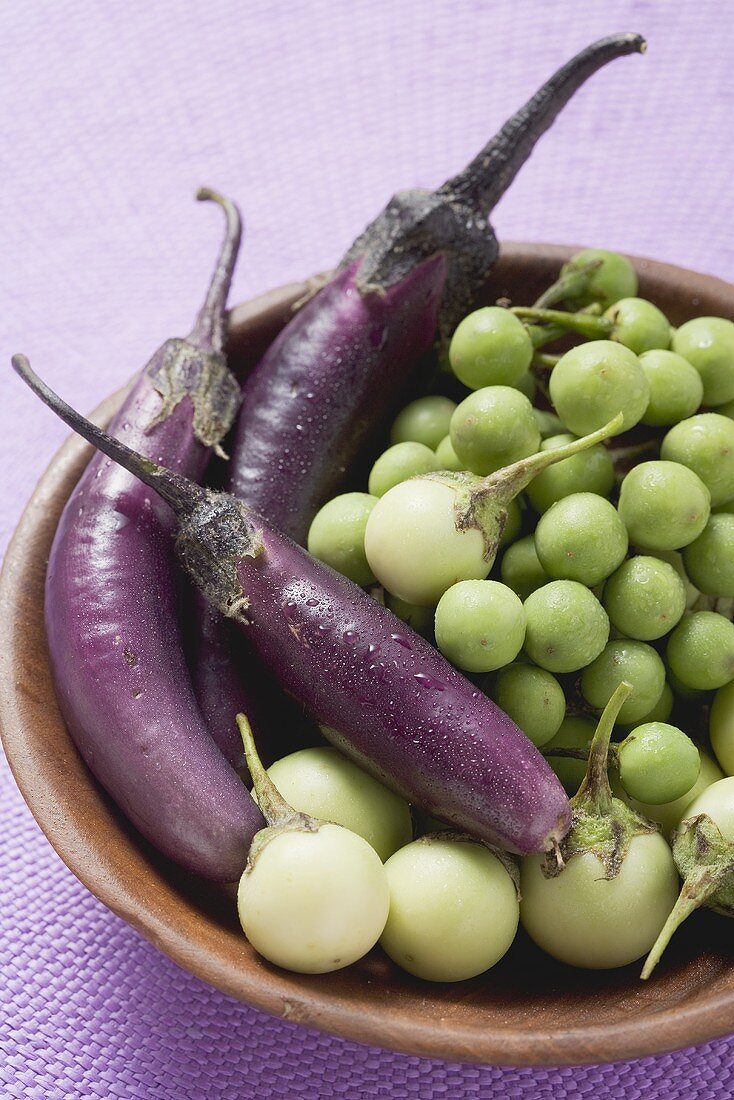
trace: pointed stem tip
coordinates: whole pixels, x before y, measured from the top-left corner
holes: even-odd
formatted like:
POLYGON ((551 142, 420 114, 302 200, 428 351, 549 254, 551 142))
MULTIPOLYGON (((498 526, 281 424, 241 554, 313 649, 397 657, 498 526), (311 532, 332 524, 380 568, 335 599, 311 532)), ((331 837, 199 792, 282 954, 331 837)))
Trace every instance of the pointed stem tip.
POLYGON ((642 980, 646 980, 650 977, 660 960, 673 935, 680 925, 698 908, 702 906, 716 887, 702 888, 697 874, 685 881, 676 902, 646 959, 640 976, 642 980))
POLYGON ((555 836, 552 841, 552 849, 556 863, 559 872, 565 868, 565 864, 560 844, 558 839, 555 836))
POLYGON ((189 513, 201 499, 204 491, 186 478, 145 458, 89 421, 65 402, 34 372, 27 357, 21 354, 15 354, 11 361, 14 370, 32 391, 63 421, 74 431, 100 451, 134 475, 160 495, 172 508, 177 515, 189 513))
POLYGON ((538 140, 551 125, 564 106, 591 75, 611 60, 634 53, 644 53, 647 44, 642 36, 632 33, 621 33, 601 39, 580 52, 556 72, 519 111, 508 120, 497 134, 480 152, 465 169, 447 181, 439 190, 439 194, 456 197, 469 205, 478 213, 487 214, 494 207, 529 156, 538 140))
POLYGON ((593 446, 618 433, 623 425, 624 417, 621 411, 609 422, 594 432, 574 440, 558 448, 537 452, 530 456, 487 476, 483 483, 485 487, 492 487, 497 494, 498 499, 512 499, 528 485, 537 474, 546 468, 593 446))
POLYGON ((242 236, 242 221, 238 208, 232 201, 213 189, 203 187, 196 190, 197 201, 213 201, 222 207, 226 216, 226 226, 225 235, 216 267, 211 280, 207 295, 188 340, 204 350, 223 351, 226 335, 226 305, 242 236))
POLYGON ((655 968, 676 930, 696 908, 709 905, 731 917, 733 913, 731 896, 734 883, 734 844, 724 836, 716 823, 705 812, 683 820, 673 838, 673 856, 677 867, 684 880, 679 896, 645 962, 641 977, 646 980, 655 968))

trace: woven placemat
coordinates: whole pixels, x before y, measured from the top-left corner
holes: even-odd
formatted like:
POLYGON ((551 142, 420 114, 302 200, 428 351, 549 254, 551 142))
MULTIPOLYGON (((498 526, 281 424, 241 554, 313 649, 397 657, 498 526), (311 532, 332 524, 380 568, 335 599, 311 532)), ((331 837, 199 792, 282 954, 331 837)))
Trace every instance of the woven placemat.
MULTIPOLYGON (((0 320, 3 353, 26 350, 39 370, 78 406, 89 407, 122 382, 165 336, 188 331, 222 229, 214 211, 193 206, 192 191, 203 182, 233 194, 243 205, 248 231, 233 300, 329 266, 393 191, 402 186, 434 186, 458 168, 557 65, 592 39, 618 29, 642 31, 650 40, 649 55, 616 62, 585 87, 544 141, 493 219, 501 237, 603 244, 734 277, 734 147, 732 143, 734 19, 720 0, 543 4, 538 0, 411 0, 287 0, 156 1, 29 0, 1 6, 0 125, 5 156, 0 320)), ((117 1097, 150 1100, 378 1097, 452 1100, 463 1097, 724 1099, 733 1095, 734 1042, 725 1040, 657 1059, 594 1068, 525 1070, 453 1065, 373 1050, 275 1020, 227 998, 180 970, 89 895, 60 862, 36 827, 3 763, 0 767, 0 1093, 3 1098, 117 1097)), ((0 550, 4 549, 26 498, 65 431, 5 375, 0 406, 0 550)))

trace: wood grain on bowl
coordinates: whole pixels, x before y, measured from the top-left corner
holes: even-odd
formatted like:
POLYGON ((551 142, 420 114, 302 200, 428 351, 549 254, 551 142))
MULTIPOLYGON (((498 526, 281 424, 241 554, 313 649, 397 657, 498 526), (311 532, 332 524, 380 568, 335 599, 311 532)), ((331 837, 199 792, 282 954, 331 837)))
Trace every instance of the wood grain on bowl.
MULTIPOLYGON (((238 927, 232 889, 213 886, 181 871, 146 844, 118 812, 86 768, 69 737, 56 704, 43 628, 43 587, 47 557, 59 515, 91 452, 76 436, 57 453, 32 496, 7 553, 0 583, 0 723, 5 750, 19 787, 43 831, 66 864, 95 895, 184 968, 227 993, 277 1016, 362 1042, 431 1057, 509 1065, 573 1064, 635 1058, 694 1044, 734 1031, 734 950, 730 923, 709 913, 696 915, 677 935, 656 975, 647 983, 639 982, 637 964, 619 971, 585 972, 565 967, 544 956, 521 934, 501 964, 479 979, 450 985, 426 984, 396 969, 378 949, 356 966, 324 976, 300 976, 276 969, 255 955, 238 927)), ((734 289, 721 281, 651 261, 638 260, 641 294, 653 299, 676 325, 696 314, 716 314, 734 319, 734 289)), ((488 302, 505 295, 520 303, 533 300, 572 250, 552 245, 506 244, 487 290, 488 302)), ((235 367, 246 369, 285 322, 293 302, 303 295, 305 284, 293 284, 232 310, 230 348, 235 367)), ((98 408, 95 418, 106 422, 121 396, 117 393, 98 408)))

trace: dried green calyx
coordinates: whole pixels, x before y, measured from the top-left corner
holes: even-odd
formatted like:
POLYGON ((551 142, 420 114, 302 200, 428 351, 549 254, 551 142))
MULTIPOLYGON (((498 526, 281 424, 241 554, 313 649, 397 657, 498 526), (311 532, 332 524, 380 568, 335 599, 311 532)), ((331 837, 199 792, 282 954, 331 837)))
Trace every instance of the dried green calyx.
POLYGON ((615 878, 619 873, 632 839, 636 836, 658 831, 658 827, 645 819, 619 799, 613 797, 608 776, 608 762, 611 734, 621 708, 632 691, 631 685, 625 682, 618 686, 603 711, 591 744, 584 781, 572 801, 572 827, 560 844, 560 859, 552 853, 547 856, 542 871, 549 878, 562 874, 566 864, 575 856, 590 853, 594 854, 603 866, 605 879, 615 878))
POLYGON ((463 532, 473 528, 481 532, 484 544, 484 557, 489 562, 493 562, 507 519, 507 505, 511 497, 505 500, 486 479, 467 471, 460 472, 440 471, 441 472, 419 475, 421 480, 431 480, 448 486, 454 490, 454 517, 457 530, 463 532))
POLYGON ((673 858, 684 883, 678 899, 645 962, 641 977, 646 980, 652 973, 676 930, 696 908, 706 906, 725 916, 734 917, 734 844, 725 838, 713 820, 706 814, 702 814, 682 823, 673 840, 673 858))
POLYGON ((252 841, 245 873, 251 872, 259 855, 269 843, 281 834, 297 830, 304 832, 316 832, 325 823, 307 814, 295 810, 283 797, 265 770, 256 747, 250 723, 246 716, 241 713, 235 717, 242 739, 246 761, 253 784, 254 795, 268 826, 259 831, 252 841))
POLYGON ((522 492, 538 473, 550 466, 591 447, 616 434, 622 426, 623 416, 620 412, 611 422, 594 432, 555 449, 541 451, 483 477, 469 472, 443 471, 421 475, 421 479, 434 481, 450 486, 455 492, 454 514, 456 529, 462 532, 474 528, 481 533, 484 544, 484 558, 491 564, 494 560, 507 519, 507 509, 512 500, 522 492))
POLYGON ((706 814, 702 814, 685 822, 675 836, 673 844, 674 861, 685 883, 697 878, 700 903, 726 916, 734 917, 734 844, 725 838, 713 820, 706 814))

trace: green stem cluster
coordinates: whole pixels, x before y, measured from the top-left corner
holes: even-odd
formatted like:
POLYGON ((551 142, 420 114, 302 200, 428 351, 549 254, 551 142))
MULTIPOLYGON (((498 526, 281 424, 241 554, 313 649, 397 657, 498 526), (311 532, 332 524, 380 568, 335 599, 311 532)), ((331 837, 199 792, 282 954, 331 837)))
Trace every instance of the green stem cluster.
MULTIPOLYGON (((572 313, 559 310, 517 306, 511 311, 522 320, 530 321, 536 329, 538 325, 547 327, 546 331, 553 333, 560 331, 561 335, 571 331, 591 340, 612 338, 615 326, 611 319, 601 316, 595 316, 588 310, 572 313)), ((534 342, 535 347, 540 346, 538 336, 534 342)), ((545 339, 542 343, 549 343, 551 339, 545 339)), ((558 335, 553 335, 553 339, 557 339, 558 335)))

